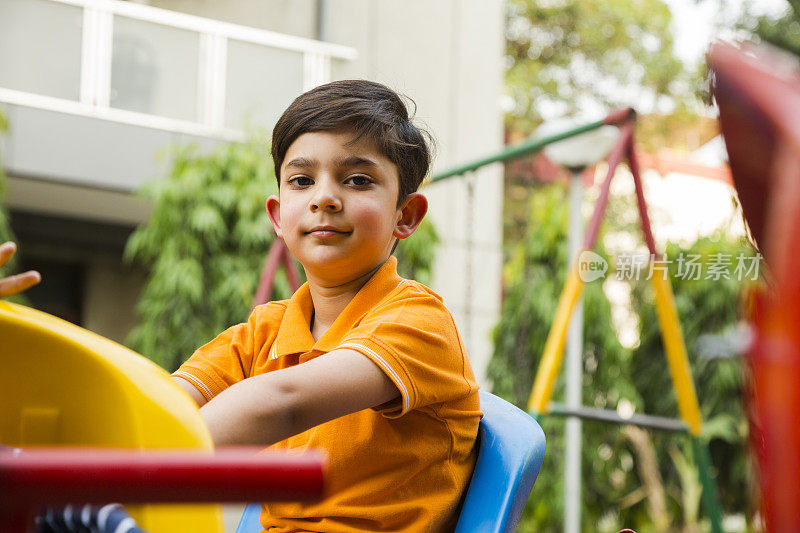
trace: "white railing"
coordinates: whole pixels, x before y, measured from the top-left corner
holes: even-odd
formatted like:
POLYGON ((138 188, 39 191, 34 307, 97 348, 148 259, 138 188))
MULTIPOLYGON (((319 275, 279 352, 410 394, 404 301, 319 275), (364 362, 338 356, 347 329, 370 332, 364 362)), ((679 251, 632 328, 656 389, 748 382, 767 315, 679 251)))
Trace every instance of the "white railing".
POLYGON ((329 81, 332 60, 354 60, 357 52, 352 48, 219 21, 118 0, 0 0, 0 102, 109 120, 175 132, 237 140, 244 138, 243 120, 258 126, 270 126, 292 98, 305 90, 329 81))

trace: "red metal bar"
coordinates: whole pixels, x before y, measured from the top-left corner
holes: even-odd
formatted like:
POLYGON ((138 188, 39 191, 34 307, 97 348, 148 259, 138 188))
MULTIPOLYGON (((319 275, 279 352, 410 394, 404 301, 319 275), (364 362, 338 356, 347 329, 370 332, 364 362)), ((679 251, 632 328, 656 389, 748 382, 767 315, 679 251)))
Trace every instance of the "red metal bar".
POLYGON ((296 264, 284 242, 283 247, 283 254, 282 254, 284 266, 289 283, 293 291, 295 291, 300 287, 301 283, 296 264))
POLYGON ((20 453, 0 450, 0 531, 20 531, 19 524, 33 510, 45 505, 73 503, 163 503, 315 500, 322 496, 325 456, 318 452, 291 453, 274 451, 264 452, 262 448, 238 448, 218 449, 212 454, 184 450, 166 451, 143 451, 87 448, 27 449, 20 453))
POLYGON ((263 304, 268 302, 272 296, 275 277, 281 264, 284 266, 289 283, 293 291, 297 290, 301 284, 299 275, 291 254, 282 239, 276 238, 271 245, 266 257, 264 266, 256 292, 253 301, 252 307, 263 304))
POLYGON ((651 257, 658 258, 646 203, 644 195, 643 188, 638 161, 635 150, 635 143, 632 135, 626 148, 629 165, 634 181, 641 226, 644 235, 644 239, 648 247, 651 257))
POLYGON ((636 111, 632 108, 626 108, 613 111, 603 120, 603 123, 607 125, 620 125, 629 122, 634 122, 636 119, 636 111))
POLYGON ((615 145, 607 158, 608 166, 608 170, 607 175, 601 189, 599 197, 595 204, 595 208, 587 227, 584 242, 584 249, 593 249, 599 232, 599 228, 607 206, 611 182, 615 174, 616 169, 628 145, 631 141, 633 130, 633 122, 628 122, 621 125, 619 137, 615 145))
POLYGON ((275 238, 267 254, 262 272, 256 292, 254 296, 252 307, 263 304, 268 302, 273 290, 274 281, 277 270, 281 261, 283 250, 285 246, 282 239, 275 238))

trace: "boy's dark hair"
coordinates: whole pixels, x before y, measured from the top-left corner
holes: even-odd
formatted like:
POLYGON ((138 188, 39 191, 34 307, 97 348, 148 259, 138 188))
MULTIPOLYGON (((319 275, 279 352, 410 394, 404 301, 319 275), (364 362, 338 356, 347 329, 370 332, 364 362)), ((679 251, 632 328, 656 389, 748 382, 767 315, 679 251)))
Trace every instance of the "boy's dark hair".
POLYGON ((273 129, 271 150, 277 179, 280 186, 280 168, 290 145, 301 135, 308 132, 345 129, 353 131, 354 137, 349 143, 354 143, 363 138, 373 141, 382 154, 398 168, 399 184, 398 207, 409 193, 415 192, 428 172, 431 160, 429 145, 432 141, 431 135, 425 130, 412 124, 408 111, 402 99, 396 92, 384 85, 366 80, 341 80, 322 85, 308 91, 296 98, 284 112, 273 129))

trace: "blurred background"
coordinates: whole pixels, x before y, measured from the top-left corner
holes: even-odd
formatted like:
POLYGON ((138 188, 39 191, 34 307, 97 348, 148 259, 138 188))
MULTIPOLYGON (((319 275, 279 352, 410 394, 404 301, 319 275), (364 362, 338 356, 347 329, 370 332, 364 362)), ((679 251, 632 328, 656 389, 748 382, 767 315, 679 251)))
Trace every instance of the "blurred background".
MULTIPOLYGON (((766 41, 797 54, 800 49, 800 13, 784 0, 489 0, 227 0, 0 0, 0 196, 0 240, 17 240, 21 251, 14 270, 38 269, 44 281, 26 294, 27 303, 129 346, 171 370, 216 332, 246 318, 272 236, 262 205, 276 187, 269 155, 269 132, 282 111, 301 92, 328 81, 358 77, 383 82, 413 99, 416 119, 430 129, 438 142, 433 175, 530 137, 543 122, 570 115, 598 121, 614 108, 632 106, 640 113, 636 135, 657 246, 670 257, 757 254, 748 243, 709 92, 704 54, 714 38, 766 41)), ((568 171, 539 154, 425 186, 430 203, 429 222, 398 250, 404 272, 432 285, 454 314, 481 386, 524 406, 565 275, 568 171)), ((747 280, 734 276, 735 259, 724 278, 684 280, 675 263, 669 266, 708 435, 727 531, 748 531, 755 527, 756 503, 747 445, 747 426, 740 400, 742 382, 735 334, 739 293, 747 280)), ((701 531, 709 526, 699 510, 699 483, 689 447, 680 437, 588 422, 583 424, 583 530, 701 531)), ((611 275, 586 289, 584 336, 583 404, 673 417, 676 412, 649 290, 643 280, 621 280, 611 275)), ((545 420, 549 452, 519 531, 560 531, 563 527, 562 446, 563 420, 545 420)), ((620 167, 599 251, 613 265, 624 254, 647 253, 640 235, 629 171, 620 167)), ((602 162, 584 172, 584 213, 590 214, 605 167, 602 162)), ((288 283, 279 277, 274 298, 288 297, 288 283)))

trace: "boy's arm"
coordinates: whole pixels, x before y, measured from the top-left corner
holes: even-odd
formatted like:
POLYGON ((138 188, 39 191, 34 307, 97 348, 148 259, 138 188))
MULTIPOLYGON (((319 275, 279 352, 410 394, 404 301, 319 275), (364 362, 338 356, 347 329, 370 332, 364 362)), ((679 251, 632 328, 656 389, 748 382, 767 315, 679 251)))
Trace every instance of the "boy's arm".
POLYGON ((184 391, 188 393, 190 397, 194 400, 198 407, 201 407, 207 403, 207 401, 200 391, 189 381, 177 376, 170 376, 171 380, 180 386, 184 391))
POLYGON ((248 444, 253 445, 269 445, 333 419, 394 400, 400 396, 398 388, 376 364, 359 352, 348 349, 338 349, 299 365, 251 377, 229 387, 203 406, 200 411, 208 426, 216 445, 248 444))

